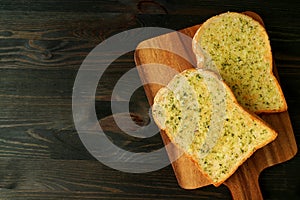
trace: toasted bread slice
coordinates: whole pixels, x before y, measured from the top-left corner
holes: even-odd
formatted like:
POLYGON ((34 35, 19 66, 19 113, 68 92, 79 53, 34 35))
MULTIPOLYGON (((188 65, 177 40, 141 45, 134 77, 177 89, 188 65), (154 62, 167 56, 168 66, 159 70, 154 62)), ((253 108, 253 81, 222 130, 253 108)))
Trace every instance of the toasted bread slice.
POLYGON ((196 163, 199 168, 211 181, 216 187, 222 183, 236 171, 239 166, 257 150, 275 139, 278 134, 273 130, 259 118, 251 114, 239 105, 229 87, 212 72, 200 69, 189 69, 175 76, 166 87, 161 88, 155 96, 152 111, 154 119, 158 126, 165 131, 170 140, 186 153, 196 163))
POLYGON ((241 13, 227 12, 213 17, 209 19, 199 28, 194 37, 192 47, 197 59, 197 65, 201 68, 206 67, 214 70, 221 75, 222 78, 232 90, 240 104, 247 109, 256 113, 268 113, 286 111, 287 105, 280 86, 272 71, 272 56, 270 44, 267 33, 262 25, 250 17, 241 13))

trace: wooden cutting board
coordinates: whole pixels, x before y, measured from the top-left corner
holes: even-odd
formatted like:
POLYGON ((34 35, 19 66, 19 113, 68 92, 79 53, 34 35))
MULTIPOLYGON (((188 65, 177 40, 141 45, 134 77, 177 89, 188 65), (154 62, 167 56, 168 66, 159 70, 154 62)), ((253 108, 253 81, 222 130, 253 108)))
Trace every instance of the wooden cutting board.
MULTIPOLYGON (((297 147, 288 112, 273 114, 263 114, 259 116, 272 126, 278 133, 276 140, 264 147, 258 150, 244 163, 238 169, 224 184, 229 188, 234 199, 257 199, 255 200, 263 199, 259 186, 258 179, 259 175, 265 168, 291 159, 297 153, 297 147)), ((183 43, 174 33, 170 33, 147 40, 139 44, 135 52, 135 60, 139 73, 141 79, 143 83, 149 83, 143 86, 151 106, 156 92, 163 86, 152 82, 167 83, 171 80, 174 75, 174 70, 164 70, 160 71, 153 66, 160 64, 168 66, 179 72, 193 67, 189 59, 195 61, 195 58, 191 50, 191 44, 183 43), (178 48, 185 52, 185 59, 169 51, 151 47, 157 47, 165 45, 167 43, 171 50, 178 48), (140 67, 146 64, 152 64, 156 64, 146 67, 140 67)), ((202 187, 211 184, 201 173, 187 155, 183 153, 182 156, 171 164, 173 168, 177 179, 180 186, 185 189, 193 189, 202 187)), ((196 25, 179 31, 192 38, 200 25, 196 25)), ((167 149, 168 154, 171 159, 179 153, 182 153, 176 147, 167 149)), ((250 12, 244 12, 258 21, 263 25, 263 21, 256 13, 250 12)), ((170 142, 164 131, 160 132, 165 145, 170 142)), ((275 65, 274 66, 274 72, 278 79, 278 76, 275 65)))

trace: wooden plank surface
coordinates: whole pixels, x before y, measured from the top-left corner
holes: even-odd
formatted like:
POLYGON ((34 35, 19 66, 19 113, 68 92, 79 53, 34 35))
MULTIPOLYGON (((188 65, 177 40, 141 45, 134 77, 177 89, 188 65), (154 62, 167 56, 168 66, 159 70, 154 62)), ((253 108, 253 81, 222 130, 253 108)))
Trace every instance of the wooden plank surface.
MULTIPOLYGON (((265 114, 260 116, 278 132, 278 136, 276 140, 259 150, 239 168, 235 174, 228 179, 225 183, 231 191, 234 199, 263 199, 261 194, 258 182, 259 175, 263 169, 288 160, 295 156, 297 150, 297 146, 288 112, 272 114, 265 114)), ((157 82, 164 83, 160 80, 166 80, 166 83, 173 78, 175 74, 171 70, 181 72, 189 68, 193 68, 195 64, 183 59, 172 51, 166 51, 167 48, 173 49, 176 48, 181 48, 185 51, 194 56, 193 52, 188 51, 192 48, 191 41, 185 41, 179 34, 170 33, 141 42, 138 46, 135 53, 135 58, 138 70, 144 86, 148 100, 152 105, 154 97, 157 92, 164 85, 151 84, 151 82, 157 82), (161 64, 169 67, 169 71, 160 72, 154 67, 142 67, 147 64, 161 64), (169 47, 174 42, 175 47, 169 47)), ((173 168, 180 186, 186 189, 193 189, 205 186, 211 183, 201 173, 188 155, 183 153, 183 155, 172 163, 173 168)), ((200 26, 199 25, 187 28, 179 31, 192 38, 200 26)), ((180 150, 175 147, 171 149, 167 149, 170 158, 181 153, 180 150)), ((264 24, 260 16, 252 12, 246 12, 244 13, 252 17, 263 25, 264 24)), ((161 130, 161 134, 166 146, 170 141, 165 133, 161 130)), ((273 69, 276 75, 277 70, 274 63, 273 69)), ((189 59, 194 61, 196 59, 189 59)))
MULTIPOLYGON (((65 0, 28 0, 20 1, 0 0, 0 200, 79 199, 231 199, 231 194, 224 185, 217 188, 211 186, 189 191, 181 189, 178 185, 171 166, 166 167, 156 172, 144 174, 128 174, 111 169, 96 161, 83 146, 74 127, 72 115, 72 89, 77 71, 87 54, 97 45, 105 39, 119 32, 137 27, 150 26, 164 27, 178 30, 198 24, 211 16, 228 10, 237 11, 253 10, 259 13, 264 19, 270 38, 283 89, 289 106, 289 111, 296 138, 299 145, 300 137, 300 93, 299 88, 300 82, 299 41, 299 4, 294 1, 282 1, 278 0, 268 1, 251 0, 242 2, 229 0, 221 1, 213 0, 195 1, 189 0, 185 1, 177 0, 173 1, 109 0, 88 1, 84 0, 73 1, 65 0)), ((299 171, 300 157, 298 153, 291 161, 266 169, 261 175, 259 182, 265 199, 299 199, 300 177, 299 171)), ((96 109, 99 120, 104 121, 111 117, 110 98, 114 83, 127 71, 135 66, 132 52, 117 59, 108 69, 97 91, 96 109)), ((130 149, 149 151, 159 148, 163 145, 159 134, 147 141, 136 140, 120 131, 116 126, 106 126, 107 133, 113 136, 119 146, 130 149)), ((149 104, 141 88, 132 100, 132 113, 143 117, 138 121, 147 124, 149 118, 148 113, 149 104)))

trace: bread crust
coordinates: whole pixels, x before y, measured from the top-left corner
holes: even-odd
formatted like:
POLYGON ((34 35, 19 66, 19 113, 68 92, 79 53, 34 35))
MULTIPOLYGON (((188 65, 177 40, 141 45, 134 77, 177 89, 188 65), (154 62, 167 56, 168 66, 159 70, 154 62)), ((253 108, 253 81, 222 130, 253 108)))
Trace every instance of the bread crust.
MULTIPOLYGON (((199 49, 197 45, 198 41, 200 37, 207 27, 209 27, 210 23, 218 19, 224 15, 230 15, 240 17, 242 16, 247 18, 253 20, 253 23, 256 23, 261 26, 263 31, 259 34, 263 37, 266 44, 267 52, 264 56, 265 58, 269 63, 270 68, 269 69, 269 76, 273 79, 274 87, 276 87, 283 102, 283 104, 281 108, 277 109, 273 109, 263 110, 264 109, 253 111, 257 114, 264 113, 272 113, 283 112, 287 110, 288 109, 286 101, 280 85, 276 77, 274 76, 273 71, 273 63, 272 52, 267 32, 263 25, 263 24, 262 20, 261 22, 257 21, 254 17, 247 15, 247 13, 227 12, 228 13, 223 13, 212 17, 210 18, 202 24, 195 34, 192 41, 192 47, 193 51, 195 54, 198 62, 199 59, 203 59, 204 55, 203 54, 199 49)), ((199 68, 203 68, 205 66, 199 65, 198 66, 199 68)))
MULTIPOLYGON (((252 113, 248 111, 239 104, 234 95, 229 87, 224 81, 219 79, 217 74, 213 72, 209 71, 203 70, 203 73, 208 73, 220 80, 226 91, 230 96, 231 97, 230 101, 234 106, 238 107, 239 111, 246 117, 248 117, 252 119, 256 122, 263 126, 264 126, 268 127, 270 132, 272 132, 272 137, 271 137, 263 143, 257 146, 239 162, 235 165, 231 172, 227 174, 224 178, 217 182, 214 182, 211 178, 201 167, 195 157, 186 153, 184 154, 188 157, 194 162, 197 167, 202 173, 213 185, 217 187, 219 186, 231 176, 238 168, 240 166, 258 149, 259 149, 276 139, 277 135, 277 132, 272 129, 269 125, 253 113, 252 113)), ((164 131, 164 132, 173 144, 179 149, 183 152, 185 152, 177 143, 173 142, 174 140, 171 134, 157 121, 155 117, 154 116, 154 120, 157 124, 160 129, 164 131)), ((162 87, 157 93, 154 99, 154 104, 155 104, 161 101, 162 96, 160 94, 164 93, 165 87, 162 87)), ((183 73, 187 71, 196 71, 197 69, 192 68, 186 70, 181 73, 183 73)))

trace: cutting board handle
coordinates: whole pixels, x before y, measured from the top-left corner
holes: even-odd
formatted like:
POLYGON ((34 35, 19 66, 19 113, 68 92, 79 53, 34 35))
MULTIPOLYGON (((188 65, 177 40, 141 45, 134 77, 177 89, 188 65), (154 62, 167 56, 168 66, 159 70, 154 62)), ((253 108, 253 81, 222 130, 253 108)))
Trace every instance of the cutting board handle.
POLYGON ((249 162, 251 161, 245 161, 247 162, 242 165, 241 165, 239 169, 238 168, 239 173, 235 173, 224 183, 229 189, 231 191, 232 197, 235 200, 263 200, 263 197, 260 188, 258 180, 259 176, 259 172, 254 165, 254 163, 249 162))

